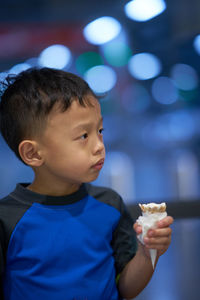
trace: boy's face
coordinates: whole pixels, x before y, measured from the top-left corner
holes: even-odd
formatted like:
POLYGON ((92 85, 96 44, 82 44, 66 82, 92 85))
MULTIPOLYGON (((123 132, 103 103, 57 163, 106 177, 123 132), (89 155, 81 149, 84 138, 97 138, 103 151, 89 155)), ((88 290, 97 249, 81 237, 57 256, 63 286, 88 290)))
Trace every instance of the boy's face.
POLYGON ((100 106, 98 102, 94 97, 89 95, 87 98, 92 105, 87 104, 87 101, 85 107, 80 105, 78 101, 73 101, 69 109, 61 113, 59 109, 53 109, 49 116, 46 128, 39 142, 42 156, 44 162, 42 166, 42 174, 45 181, 49 180, 49 183, 61 184, 65 183, 79 185, 84 182, 89 182, 95 180, 98 176, 101 168, 102 168, 105 156, 105 151, 102 134, 102 118, 100 106))

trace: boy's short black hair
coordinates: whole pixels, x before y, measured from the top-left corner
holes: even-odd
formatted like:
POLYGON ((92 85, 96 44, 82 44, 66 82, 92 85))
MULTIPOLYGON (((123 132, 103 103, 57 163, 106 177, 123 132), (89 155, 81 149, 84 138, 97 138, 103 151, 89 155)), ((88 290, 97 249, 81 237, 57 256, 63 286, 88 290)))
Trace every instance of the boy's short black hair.
POLYGON ((13 150, 17 157, 21 160, 18 150, 18 147, 21 141, 32 138, 41 132, 44 128, 48 115, 56 103, 59 103, 61 111, 66 111, 74 100, 79 101, 80 105, 85 106, 84 96, 91 95, 97 98, 86 82, 81 78, 74 74, 60 70, 45 68, 38 69, 34 68, 31 68, 15 76, 8 76, 6 79, 6 88, 1 97, 0 108, 0 130, 2 135, 11 149, 13 150))

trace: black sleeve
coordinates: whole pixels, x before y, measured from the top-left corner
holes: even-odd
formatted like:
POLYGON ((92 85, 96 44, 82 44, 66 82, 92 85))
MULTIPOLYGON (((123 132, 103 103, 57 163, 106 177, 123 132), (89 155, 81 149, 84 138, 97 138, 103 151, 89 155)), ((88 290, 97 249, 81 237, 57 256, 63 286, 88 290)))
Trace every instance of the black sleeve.
POLYGON ((3 275, 5 264, 5 253, 4 249, 5 245, 5 236, 2 224, 0 221, 0 299, 4 300, 3 291, 3 283, 2 281, 3 275))
POLYGON ((9 242, 12 233, 17 223, 26 211, 30 206, 24 204, 17 201, 13 198, 9 196, 5 198, 0 200, 0 300, 4 300, 3 291, 3 284, 2 279, 5 271, 6 259, 6 255, 9 242))
POLYGON ((137 250, 137 241, 135 232, 133 228, 133 221, 130 215, 121 198, 120 199, 120 207, 121 217, 117 227, 115 231, 114 232, 112 242, 111 244, 113 248, 115 261, 116 274, 117 274, 121 273, 125 266, 134 256, 137 250))

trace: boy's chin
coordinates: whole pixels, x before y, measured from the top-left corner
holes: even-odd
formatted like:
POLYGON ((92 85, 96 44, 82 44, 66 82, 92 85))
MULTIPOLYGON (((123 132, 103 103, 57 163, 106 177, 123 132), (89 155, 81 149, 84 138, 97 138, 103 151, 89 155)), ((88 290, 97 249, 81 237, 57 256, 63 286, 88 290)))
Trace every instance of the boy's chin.
POLYGON ((84 183, 89 183, 94 181, 98 178, 99 174, 99 173, 95 175, 94 175, 89 178, 88 177, 85 181, 84 179, 84 183))

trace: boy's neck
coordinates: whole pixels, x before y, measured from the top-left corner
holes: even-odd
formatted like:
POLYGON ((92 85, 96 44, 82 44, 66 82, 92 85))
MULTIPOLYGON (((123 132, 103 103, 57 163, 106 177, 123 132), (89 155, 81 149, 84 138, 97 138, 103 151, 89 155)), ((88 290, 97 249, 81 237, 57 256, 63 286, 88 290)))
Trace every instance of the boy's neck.
POLYGON ((53 186, 50 184, 38 184, 35 179, 27 188, 28 189, 36 193, 42 194, 50 196, 62 196, 69 195, 75 192, 79 189, 81 184, 72 184, 54 185, 53 186))

